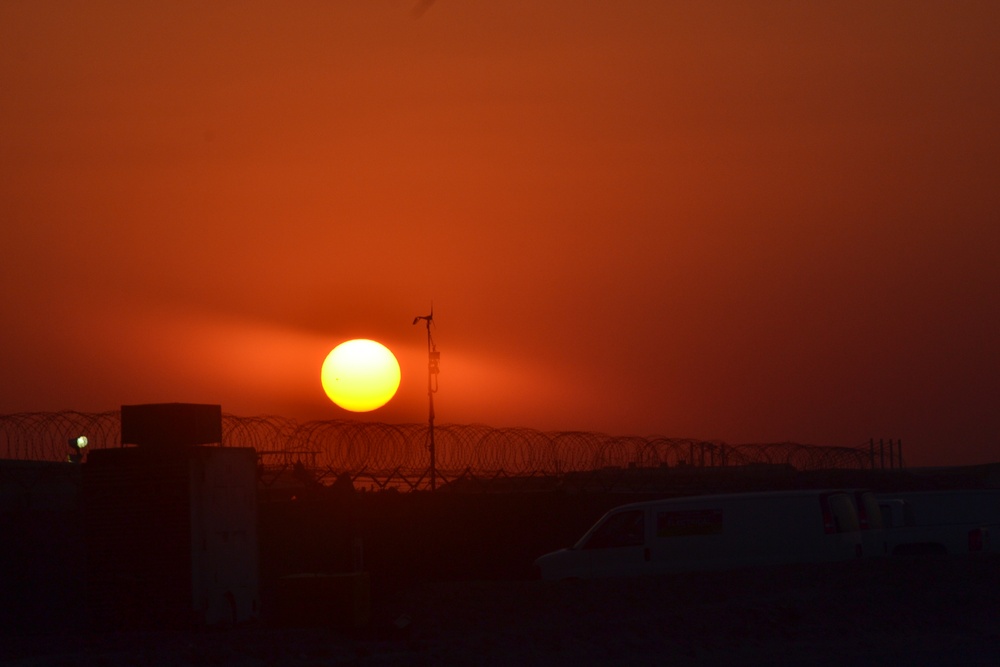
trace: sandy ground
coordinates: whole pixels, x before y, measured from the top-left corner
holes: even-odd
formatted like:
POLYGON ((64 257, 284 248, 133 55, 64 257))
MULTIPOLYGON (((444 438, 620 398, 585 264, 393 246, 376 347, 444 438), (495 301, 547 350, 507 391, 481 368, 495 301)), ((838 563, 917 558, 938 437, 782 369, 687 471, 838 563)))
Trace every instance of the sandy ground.
POLYGON ((244 627, 193 634, 159 633, 25 638, 0 650, 4 665, 230 665, 234 666, 407 665, 811 665, 1000 666, 1000 555, 987 558, 939 558, 889 559, 824 566, 801 566, 718 573, 582 582, 496 581, 418 583, 373 600, 371 621, 363 628, 289 628, 244 627))

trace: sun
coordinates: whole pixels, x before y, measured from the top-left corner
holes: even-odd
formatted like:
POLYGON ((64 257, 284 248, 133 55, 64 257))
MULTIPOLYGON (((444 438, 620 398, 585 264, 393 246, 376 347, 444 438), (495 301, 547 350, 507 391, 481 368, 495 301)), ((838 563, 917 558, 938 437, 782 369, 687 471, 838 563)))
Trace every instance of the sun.
POLYGON ((354 339, 339 344, 326 357, 321 370, 321 382, 327 396, 337 405, 346 410, 357 412, 367 412, 383 406, 395 395, 401 380, 400 367, 393 353, 385 346, 375 341, 366 339, 354 339))

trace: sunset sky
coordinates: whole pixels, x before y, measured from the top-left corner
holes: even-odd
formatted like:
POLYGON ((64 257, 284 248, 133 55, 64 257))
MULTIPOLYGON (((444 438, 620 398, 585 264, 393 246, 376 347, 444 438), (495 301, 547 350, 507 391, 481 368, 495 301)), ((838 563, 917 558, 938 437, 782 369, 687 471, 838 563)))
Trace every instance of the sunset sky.
POLYGON ((231 414, 417 423, 427 419, 427 329, 412 318, 433 312, 441 366, 437 422, 756 442, 855 446, 877 438, 901 439, 910 465, 972 464, 1000 459, 1000 3, 923 0, 829 3, 546 0, 473 1, 365 0, 297 2, 0 2, 0 411, 102 411, 142 402, 214 402, 231 414), (378 411, 356 415, 331 404, 320 385, 320 365, 335 344, 354 337, 377 339, 395 352, 403 373, 398 396, 378 411))

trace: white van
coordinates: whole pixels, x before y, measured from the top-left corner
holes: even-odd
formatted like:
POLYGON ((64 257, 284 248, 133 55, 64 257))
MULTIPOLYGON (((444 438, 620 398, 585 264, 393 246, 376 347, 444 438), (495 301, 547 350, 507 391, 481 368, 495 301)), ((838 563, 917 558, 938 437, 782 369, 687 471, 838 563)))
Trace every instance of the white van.
POLYGON ((610 510, 571 548, 546 554, 535 561, 536 572, 543 580, 579 579, 724 569, 771 564, 842 561, 861 557, 863 550, 857 513, 850 493, 833 490, 809 490, 693 496, 629 504, 610 510))
POLYGON ((887 535, 883 521, 883 514, 877 496, 873 491, 866 489, 853 489, 848 491, 853 499, 858 518, 863 547, 863 556, 868 557, 881 557, 889 555, 887 535))

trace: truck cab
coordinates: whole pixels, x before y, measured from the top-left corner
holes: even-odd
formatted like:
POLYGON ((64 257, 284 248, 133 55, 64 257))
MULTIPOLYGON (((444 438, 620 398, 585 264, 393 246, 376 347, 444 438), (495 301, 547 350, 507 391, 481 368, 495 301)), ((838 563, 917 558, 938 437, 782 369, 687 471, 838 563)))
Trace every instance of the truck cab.
POLYGON ((1000 532, 1000 490, 949 490, 945 491, 913 492, 877 495, 877 499, 886 532, 887 546, 889 554, 899 556, 926 555, 961 555, 991 551, 990 534, 1000 532))

